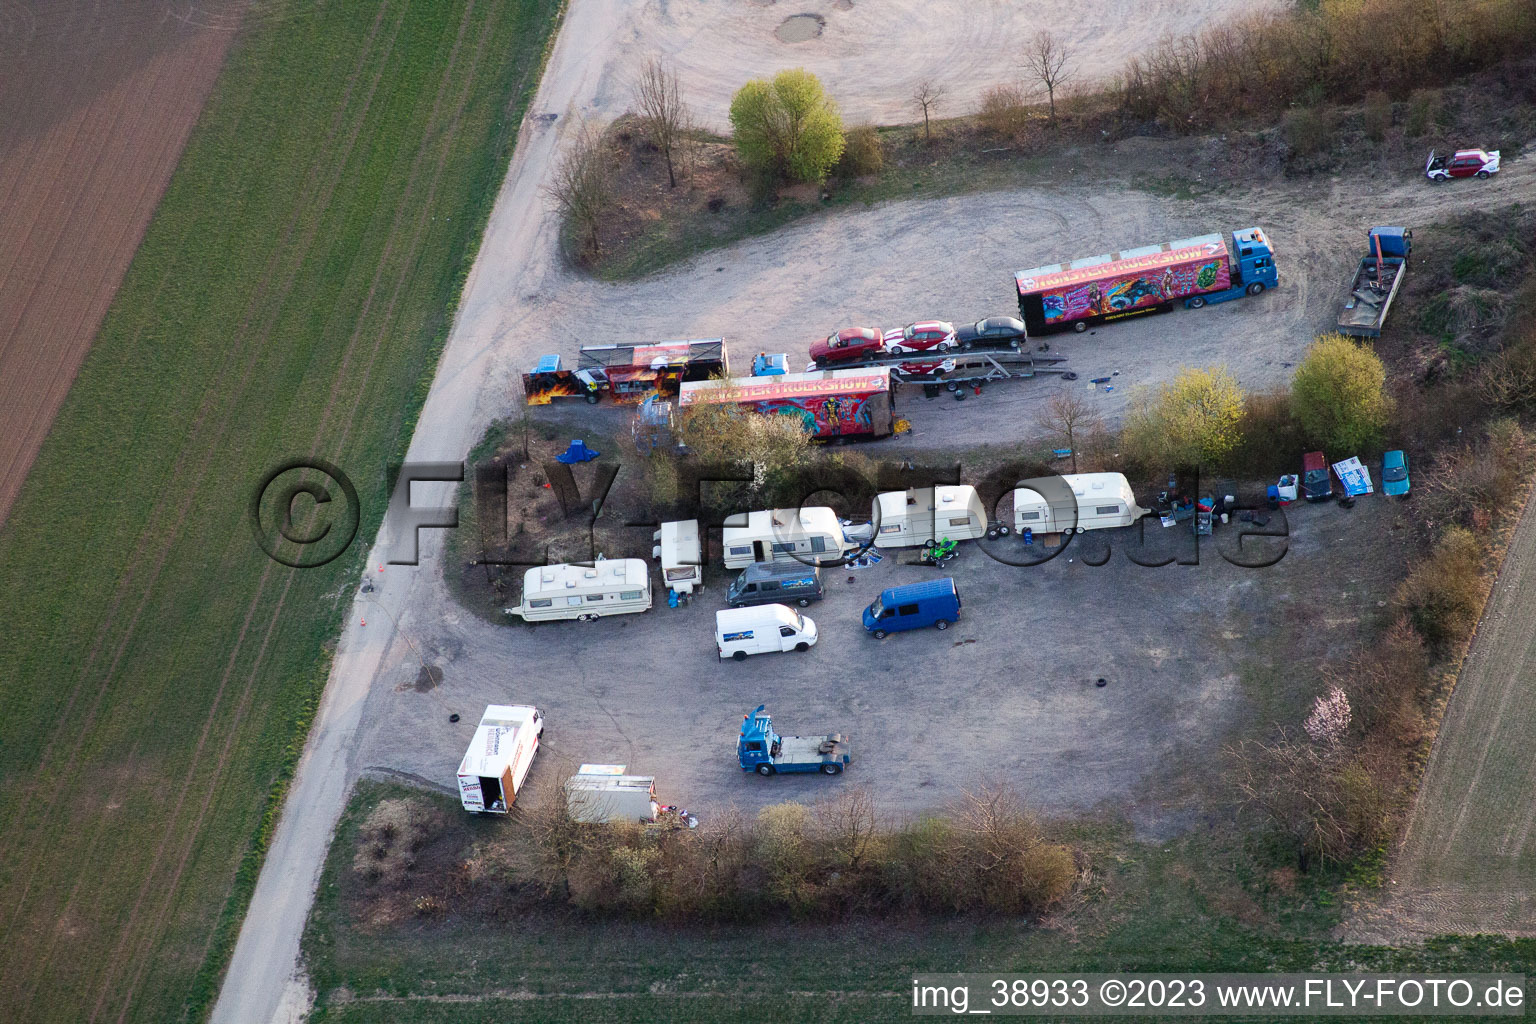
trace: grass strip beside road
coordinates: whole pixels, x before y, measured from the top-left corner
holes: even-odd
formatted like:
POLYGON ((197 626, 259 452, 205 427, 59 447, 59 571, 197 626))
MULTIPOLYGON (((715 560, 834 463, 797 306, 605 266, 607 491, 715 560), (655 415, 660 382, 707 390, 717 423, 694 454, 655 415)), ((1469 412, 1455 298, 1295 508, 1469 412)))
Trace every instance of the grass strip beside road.
POLYGON ((557 0, 452 0, 430 5, 385 2, 314 7, 297 3, 288 15, 255 19, 235 48, 87 360, 0 538, 0 587, 5 594, 0 646, 0 945, 0 1020, 175 1020, 203 1015, 249 893, 278 787, 294 761, 360 566, 384 510, 387 465, 404 452, 559 13, 557 0), (249 496, 264 473, 285 459, 317 457, 338 465, 358 486, 362 540, 322 569, 290 570, 262 554, 246 521, 249 496))

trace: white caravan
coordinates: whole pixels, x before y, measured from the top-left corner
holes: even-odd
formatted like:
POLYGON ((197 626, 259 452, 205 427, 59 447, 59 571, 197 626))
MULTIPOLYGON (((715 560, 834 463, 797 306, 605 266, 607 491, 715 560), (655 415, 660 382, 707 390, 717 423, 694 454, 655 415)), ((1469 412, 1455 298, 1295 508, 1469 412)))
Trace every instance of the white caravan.
POLYGON ((878 548, 896 548, 917 546, 945 538, 956 541, 977 539, 986 535, 988 520, 976 488, 968 485, 947 485, 879 493, 874 500, 872 514, 879 526, 873 541, 878 548))
POLYGON ((857 546, 848 540, 834 511, 827 507, 809 507, 797 509, 765 510, 734 514, 725 519, 722 537, 725 567, 741 570, 754 562, 796 561, 817 565, 833 565, 857 546))
POLYGON ((739 661, 753 654, 787 651, 806 651, 818 641, 816 622, 784 604, 757 605, 716 611, 716 642, 720 659, 730 657, 739 661))
POLYGON ((505 614, 521 616, 527 622, 565 619, 590 620, 605 616, 643 612, 653 605, 648 564, 642 559, 598 559, 592 566, 558 564, 532 568, 525 573, 522 597, 519 606, 504 609, 505 614))
POLYGON ((1126 477, 1119 473, 1095 473, 1091 474, 1074 474, 1025 480, 1013 491, 1015 531, 1031 530, 1036 533, 1064 533, 1129 526, 1145 514, 1146 510, 1138 507, 1126 477))
POLYGON ((565 784, 568 812, 573 821, 585 823, 653 822, 658 814, 653 776, 626 775, 626 765, 583 764, 565 784))
POLYGON ((542 713, 530 706, 491 705, 487 707, 458 770, 458 781, 462 807, 467 811, 507 814, 525 780, 538 747, 544 726, 542 713))
POLYGON ((659 561, 664 582, 668 588, 681 594, 692 592, 703 585, 702 550, 698 520, 674 522, 664 522, 652 538, 659 543, 653 549, 653 557, 659 561))

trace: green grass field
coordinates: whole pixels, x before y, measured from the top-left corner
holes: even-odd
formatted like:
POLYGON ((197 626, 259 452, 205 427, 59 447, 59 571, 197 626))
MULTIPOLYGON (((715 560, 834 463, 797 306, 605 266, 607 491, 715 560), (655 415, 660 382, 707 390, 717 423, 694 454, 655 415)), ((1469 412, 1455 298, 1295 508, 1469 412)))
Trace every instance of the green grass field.
POLYGON ((557 18, 558 1, 306 4, 295 1, 293 15, 256 19, 237 44, 91 352, 0 538, 0 949, 0 1021, 197 1020, 210 1004, 254 879, 273 815, 329 666, 329 651, 385 503, 385 466, 404 451, 557 18), (289 457, 323 457, 348 472, 361 495, 361 541, 323 569, 289 570, 260 552, 247 521, 247 501, 268 468, 289 457))
POLYGON ((435 801, 468 834, 519 827, 515 819, 468 819, 450 798, 422 795, 398 786, 364 783, 354 795, 337 833, 305 939, 306 959, 319 994, 314 1022, 501 1024, 505 1022, 733 1022, 751 1005, 775 1021, 845 1022, 908 1019, 911 974, 924 972, 1381 971, 1530 971, 1536 962, 1536 939, 1514 942, 1492 937, 1449 939, 1407 949, 1341 945, 1328 936, 1343 910, 1335 898, 1341 879, 1336 875, 1272 875, 1269 864, 1290 859, 1284 852, 1251 848, 1233 831, 1206 831, 1166 845, 1137 843, 1121 828, 1100 824, 1080 827, 1073 839, 1089 853, 1092 872, 1078 901, 1045 927, 1020 921, 946 919, 899 921, 764 922, 757 926, 677 928, 643 922, 593 920, 578 914, 509 913, 500 921, 454 916, 374 930, 359 924, 368 899, 352 867, 358 827, 379 799, 410 794, 435 801))

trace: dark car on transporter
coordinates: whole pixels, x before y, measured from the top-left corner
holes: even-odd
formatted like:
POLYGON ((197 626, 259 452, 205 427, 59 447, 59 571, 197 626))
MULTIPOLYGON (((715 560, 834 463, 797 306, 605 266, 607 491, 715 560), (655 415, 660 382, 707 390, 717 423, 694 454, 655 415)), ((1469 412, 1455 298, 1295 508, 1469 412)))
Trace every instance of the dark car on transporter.
POLYGON ((972 324, 958 326, 955 330, 955 340, 961 350, 966 351, 974 349, 997 348, 1020 349, 1028 339, 1024 323, 1017 318, 1006 316, 997 316, 980 320, 972 324))

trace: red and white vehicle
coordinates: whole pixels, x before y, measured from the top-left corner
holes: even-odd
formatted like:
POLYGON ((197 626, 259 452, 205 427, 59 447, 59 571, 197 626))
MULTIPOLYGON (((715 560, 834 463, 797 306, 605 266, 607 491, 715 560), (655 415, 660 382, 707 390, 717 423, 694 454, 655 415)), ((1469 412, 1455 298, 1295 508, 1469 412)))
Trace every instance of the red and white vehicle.
POLYGON ((956 333, 952 324, 941 321, 925 321, 911 324, 901 329, 886 331, 884 335, 885 350, 893 355, 897 355, 934 349, 941 353, 950 351, 956 344, 956 333))
POLYGON ((1425 168, 1426 177, 1434 183, 1455 178, 1475 177, 1485 179, 1498 172, 1500 167, 1500 152, 1470 149, 1457 151, 1450 157, 1439 157, 1433 149, 1430 153, 1425 168))
POLYGON ((884 353, 884 334, 879 328, 847 328, 811 344, 810 359, 818 366, 845 363, 876 358, 884 353))

